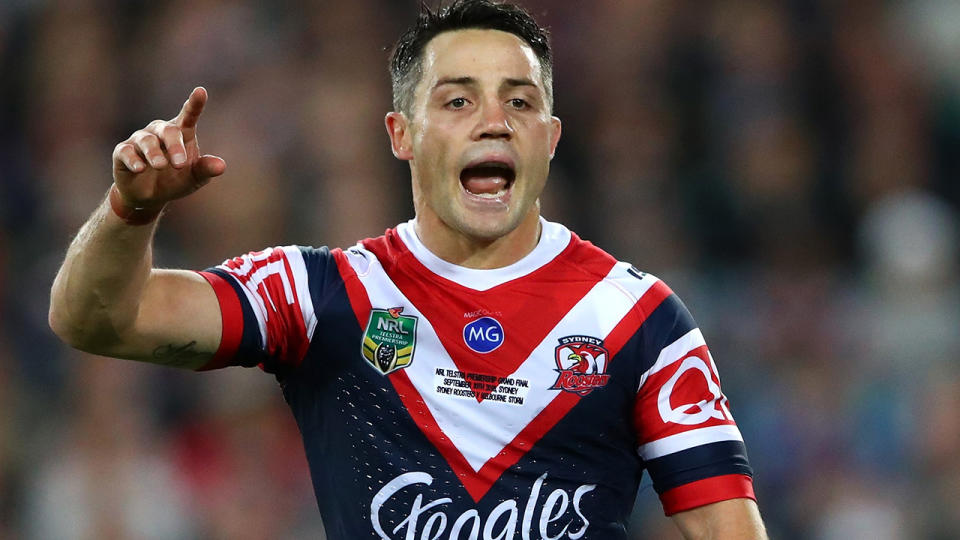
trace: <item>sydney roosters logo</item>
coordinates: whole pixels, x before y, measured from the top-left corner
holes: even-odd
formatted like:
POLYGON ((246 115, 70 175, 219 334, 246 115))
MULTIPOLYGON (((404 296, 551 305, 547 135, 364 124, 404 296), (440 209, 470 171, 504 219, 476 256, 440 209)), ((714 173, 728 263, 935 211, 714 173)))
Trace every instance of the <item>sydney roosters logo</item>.
POLYGON ((605 374, 608 360, 608 350, 604 348, 602 340, 588 336, 575 335, 559 338, 559 344, 555 350, 558 378, 550 389, 558 389, 584 396, 596 389, 605 386, 608 382, 611 375, 605 374))

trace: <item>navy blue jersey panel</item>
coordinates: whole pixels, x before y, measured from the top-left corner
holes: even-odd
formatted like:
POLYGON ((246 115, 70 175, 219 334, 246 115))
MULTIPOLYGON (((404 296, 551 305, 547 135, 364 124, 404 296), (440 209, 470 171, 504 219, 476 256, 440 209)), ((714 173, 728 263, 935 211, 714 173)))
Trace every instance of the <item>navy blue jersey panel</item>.
POLYGON ((649 315, 640 328, 640 334, 643 338, 635 352, 634 358, 642 359, 643 364, 639 366, 641 373, 651 368, 659 356, 662 349, 697 327, 696 323, 686 307, 676 294, 671 294, 656 308, 649 315))
POLYGON ((376 515, 381 528, 393 538, 404 538, 404 528, 394 535, 391 531, 410 515, 419 495, 425 504, 445 497, 451 500, 443 509, 473 506, 470 497, 435 448, 426 440, 399 399, 388 378, 364 363, 359 348, 360 330, 352 314, 354 327, 351 334, 339 334, 340 341, 357 345, 342 349, 326 349, 315 344, 310 353, 352 358, 352 362, 322 363, 329 369, 319 369, 320 359, 312 359, 315 368, 283 381, 284 394, 296 418, 302 434, 318 502, 329 538, 381 538, 372 527, 371 515, 376 515), (387 487, 383 484, 395 470, 418 474, 411 485, 381 500, 375 496, 387 487), (356 530, 357 523, 367 523, 368 531, 365 535, 356 530))
POLYGON ((309 281, 309 291, 315 313, 320 313, 327 310, 327 302, 338 300, 343 288, 343 281, 339 273, 337 264, 329 249, 325 246, 320 248, 297 246, 303 257, 309 281))
POLYGON ((309 291, 317 322, 309 347, 300 369, 306 377, 315 380, 330 379, 330 374, 340 372, 362 360, 360 349, 362 330, 351 305, 344 282, 340 274, 334 257, 326 247, 318 248, 300 247, 309 277, 309 291))
POLYGON ((650 460, 646 464, 656 491, 662 493, 678 486, 711 477, 732 474, 741 474, 752 476, 752 470, 749 464, 744 444, 739 441, 721 441, 692 448, 650 460))
MULTIPOLYGON (((596 487, 581 495, 578 506, 581 512, 591 518, 586 538, 626 538, 625 528, 642 475, 643 462, 636 452, 637 444, 632 418, 638 378, 636 360, 630 347, 624 347, 610 362, 608 367, 609 383, 581 397, 575 406, 535 445, 535 449, 522 458, 507 474, 523 472, 526 477, 548 474, 555 484, 564 485, 571 496, 580 486, 591 485, 596 487)), ((574 523, 576 515, 571 505, 570 513, 574 523)), ((549 529, 547 534, 554 536, 559 532, 549 529)), ((637 342, 636 335, 627 344, 637 342)))

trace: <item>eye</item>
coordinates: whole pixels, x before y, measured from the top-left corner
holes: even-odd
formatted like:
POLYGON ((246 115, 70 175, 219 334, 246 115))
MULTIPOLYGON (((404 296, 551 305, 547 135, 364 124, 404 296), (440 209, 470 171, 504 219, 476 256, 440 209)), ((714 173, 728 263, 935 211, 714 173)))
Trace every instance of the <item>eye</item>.
POLYGON ((528 102, 523 99, 519 98, 512 98, 509 102, 510 105, 516 109, 520 110, 529 108, 528 102))
POLYGON ((453 109, 461 109, 465 107, 468 103, 466 99, 462 97, 457 97, 447 102, 446 106, 453 109))

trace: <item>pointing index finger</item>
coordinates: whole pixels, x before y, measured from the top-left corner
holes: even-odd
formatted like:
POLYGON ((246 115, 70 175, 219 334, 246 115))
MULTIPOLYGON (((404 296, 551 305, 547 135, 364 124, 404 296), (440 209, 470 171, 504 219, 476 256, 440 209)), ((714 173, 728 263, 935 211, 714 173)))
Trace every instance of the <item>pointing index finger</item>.
POLYGON ((195 127, 202 112, 208 96, 204 87, 197 87, 192 92, 184 104, 180 112, 174 120, 177 125, 183 129, 190 129, 195 127))

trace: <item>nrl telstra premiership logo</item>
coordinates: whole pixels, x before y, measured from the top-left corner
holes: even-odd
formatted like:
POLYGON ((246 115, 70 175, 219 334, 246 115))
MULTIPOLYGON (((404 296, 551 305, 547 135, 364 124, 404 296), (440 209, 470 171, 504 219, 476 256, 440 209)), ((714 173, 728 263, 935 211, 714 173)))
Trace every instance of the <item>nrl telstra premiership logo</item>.
POLYGON ((364 333, 361 350, 364 358, 375 368, 383 374, 388 374, 396 370, 407 367, 412 362, 416 339, 417 316, 402 316, 403 306, 389 309, 372 309, 369 320, 364 333))

